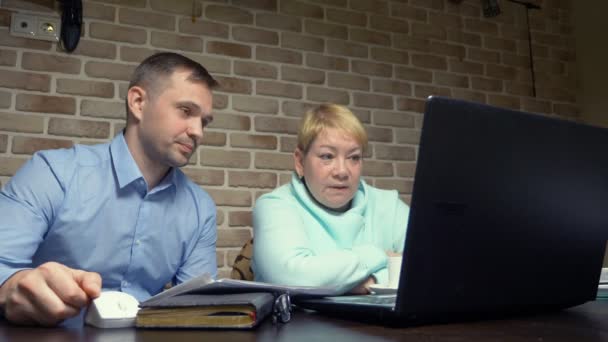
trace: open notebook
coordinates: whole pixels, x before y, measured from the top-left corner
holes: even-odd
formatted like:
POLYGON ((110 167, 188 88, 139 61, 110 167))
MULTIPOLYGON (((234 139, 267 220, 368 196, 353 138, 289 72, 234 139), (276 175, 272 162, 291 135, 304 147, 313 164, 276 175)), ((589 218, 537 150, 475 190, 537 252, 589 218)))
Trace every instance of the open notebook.
POLYGON ((608 200, 608 130, 547 117, 452 99, 430 97, 426 105, 399 286, 397 294, 380 296, 341 296, 297 301, 300 306, 363 320, 376 319, 383 323, 402 326, 432 322, 447 322, 552 310, 578 305, 596 298, 607 236, 608 218, 606 207, 608 200), (372 304, 371 300, 385 303, 372 304))

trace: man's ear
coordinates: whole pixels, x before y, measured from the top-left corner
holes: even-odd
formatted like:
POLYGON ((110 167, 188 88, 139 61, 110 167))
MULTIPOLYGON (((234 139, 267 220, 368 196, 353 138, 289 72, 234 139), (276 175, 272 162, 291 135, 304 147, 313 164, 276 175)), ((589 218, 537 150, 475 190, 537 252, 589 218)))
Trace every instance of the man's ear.
POLYGON ((129 88, 127 94, 127 102, 130 110, 134 117, 137 121, 141 121, 143 114, 143 109, 145 105, 147 97, 146 91, 142 88, 138 86, 134 86, 129 88))
POLYGON ((294 166, 299 178, 303 177, 304 175, 304 169, 303 162, 305 154, 304 153, 300 148, 296 148, 294 152, 294 166))

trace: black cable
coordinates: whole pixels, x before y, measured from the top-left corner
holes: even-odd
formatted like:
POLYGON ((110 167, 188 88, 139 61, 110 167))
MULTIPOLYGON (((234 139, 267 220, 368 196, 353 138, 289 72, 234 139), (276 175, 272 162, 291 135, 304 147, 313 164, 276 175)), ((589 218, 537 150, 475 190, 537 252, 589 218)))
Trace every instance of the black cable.
POLYGON ((62 0, 63 6, 61 29, 61 41, 63 46, 66 51, 71 52, 76 49, 80 38, 82 27, 82 0, 62 0))

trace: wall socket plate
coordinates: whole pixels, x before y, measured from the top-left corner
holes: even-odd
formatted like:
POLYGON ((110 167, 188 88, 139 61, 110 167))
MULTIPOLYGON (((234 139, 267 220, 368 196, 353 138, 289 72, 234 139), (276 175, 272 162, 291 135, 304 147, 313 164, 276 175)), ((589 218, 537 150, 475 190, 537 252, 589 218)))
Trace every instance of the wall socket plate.
POLYGON ((17 13, 13 12, 11 18, 10 35, 33 39, 44 40, 58 42, 60 34, 60 19, 58 18, 40 16, 31 14, 17 13))

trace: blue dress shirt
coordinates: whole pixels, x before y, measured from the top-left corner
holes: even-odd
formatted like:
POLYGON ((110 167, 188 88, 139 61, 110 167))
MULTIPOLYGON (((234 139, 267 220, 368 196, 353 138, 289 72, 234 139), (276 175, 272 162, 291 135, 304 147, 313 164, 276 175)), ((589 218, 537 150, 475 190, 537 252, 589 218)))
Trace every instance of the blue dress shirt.
POLYGON ((69 149, 51 150, 36 153, 11 179, 0 192, 0 285, 17 271, 35 267, 49 261, 56 261, 69 267, 97 272, 102 276, 104 290, 120 290, 131 294, 141 301, 161 291, 167 282, 180 283, 205 272, 217 277, 215 246, 217 238, 215 205, 209 195, 191 181, 178 168, 173 168, 156 187, 148 192, 146 182, 129 151, 123 134, 119 134, 111 143, 91 146, 77 145, 69 149))

